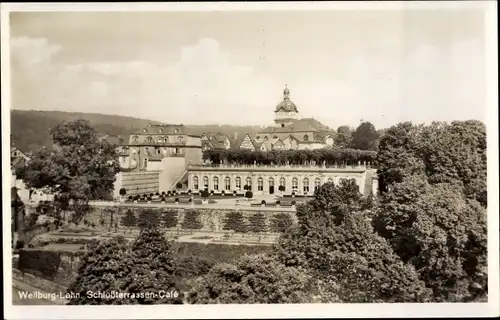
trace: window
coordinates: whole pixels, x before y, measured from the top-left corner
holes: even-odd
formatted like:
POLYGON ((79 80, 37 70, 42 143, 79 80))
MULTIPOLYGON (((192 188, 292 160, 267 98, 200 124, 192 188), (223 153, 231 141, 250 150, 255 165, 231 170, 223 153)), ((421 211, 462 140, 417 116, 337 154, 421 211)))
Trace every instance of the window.
POLYGON ((270 187, 273 187, 274 185, 274 180, 271 176, 268 181, 270 187))
POLYGON ((225 180, 225 190, 230 190, 231 188, 231 182, 230 177, 226 177, 225 180))
POLYGON ((307 134, 303 136, 303 140, 305 141, 309 141, 309 138, 307 134))
POLYGON ((206 175, 203 179, 203 184, 205 189, 208 189, 209 185, 209 180, 207 176, 206 175))
POLYGON ((286 187, 286 179, 282 177, 281 179, 280 177, 280 186, 286 187))
POLYGON ((132 142, 136 143, 138 139, 138 136, 133 136, 132 138, 132 142))
POLYGON ((314 188, 315 190, 319 189, 320 185, 321 185, 321 181, 320 178, 316 178, 314 184, 314 188))
POLYGON ((264 141, 268 141, 268 137, 266 135, 264 138, 264 141))
POLYGON ((241 178, 239 177, 237 177, 235 181, 236 189, 241 189, 241 178))
POLYGON ((260 140, 260 136, 258 136, 257 135, 256 140, 260 140))
POLYGON ((292 189, 293 191, 297 191, 298 189, 298 180, 297 178, 293 178, 292 181, 292 189))
POLYGON ((156 148, 156 152, 159 156, 161 153, 161 149, 160 148, 156 148))
POLYGON ((197 176, 194 176, 193 179, 193 189, 198 190, 199 188, 199 181, 197 176))
POLYGON ((247 177, 246 180, 246 185, 250 187, 252 186, 252 179, 249 177, 247 177))
POLYGON ((219 179, 218 177, 214 177, 213 180, 213 189, 215 190, 219 190, 219 179))
POLYGON ((148 160, 149 159, 144 159, 144 168, 147 168, 148 160))
POLYGON ((149 143, 153 143, 153 138, 151 136, 147 136, 149 137, 146 137, 146 142, 149 143))
POLYGON ((263 180, 260 176, 258 179, 258 191, 263 191, 263 180))
POLYGON ((309 192, 309 180, 308 178, 304 178, 303 183, 303 191, 305 192, 309 192))
POLYGON ((286 126, 282 123, 281 126, 283 128, 286 126))
POLYGON ((176 127, 174 130, 174 133, 177 133, 178 131, 178 129, 176 127))
POLYGON ((168 137, 165 137, 164 140, 165 143, 169 142, 168 141, 168 137))
POLYGON ((277 136, 273 136, 273 139, 276 140, 279 138, 277 136))

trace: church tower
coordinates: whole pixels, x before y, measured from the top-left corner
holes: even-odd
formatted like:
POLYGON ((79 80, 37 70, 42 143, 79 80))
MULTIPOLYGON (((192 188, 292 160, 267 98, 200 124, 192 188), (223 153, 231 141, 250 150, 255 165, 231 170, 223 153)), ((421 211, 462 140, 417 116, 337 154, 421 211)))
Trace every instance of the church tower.
POLYGON ((290 125, 295 121, 300 119, 300 115, 296 106, 290 99, 290 91, 285 84, 285 88, 283 92, 283 100, 276 106, 275 113, 275 122, 278 127, 286 127, 290 125))

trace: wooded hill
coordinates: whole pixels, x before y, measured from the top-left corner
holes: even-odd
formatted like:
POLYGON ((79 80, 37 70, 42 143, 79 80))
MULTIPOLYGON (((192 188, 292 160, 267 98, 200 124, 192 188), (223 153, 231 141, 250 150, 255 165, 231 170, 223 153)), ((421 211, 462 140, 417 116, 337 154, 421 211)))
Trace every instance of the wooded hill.
MULTIPOLYGON (((25 152, 33 151, 43 146, 50 147, 52 143, 49 133, 49 129, 64 121, 70 121, 81 119, 89 121, 100 135, 126 135, 151 124, 161 124, 161 122, 144 119, 114 115, 109 115, 89 113, 67 112, 57 111, 11 110, 11 144, 14 143, 16 147, 25 152)), ((260 127, 256 126, 208 125, 186 125, 190 133, 200 135, 205 132, 210 132, 215 133, 219 132, 234 137, 235 133, 242 135, 248 132, 253 134, 259 131, 260 127)))

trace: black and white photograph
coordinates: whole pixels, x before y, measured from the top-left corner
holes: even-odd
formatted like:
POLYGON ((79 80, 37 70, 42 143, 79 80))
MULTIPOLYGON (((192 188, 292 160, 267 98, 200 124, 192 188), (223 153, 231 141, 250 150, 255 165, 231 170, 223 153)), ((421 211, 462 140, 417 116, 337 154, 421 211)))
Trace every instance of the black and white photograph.
POLYGON ((100 319, 299 317, 499 316, 498 97, 496 1, 352 2, 150 3, 102 3, 2 4, 2 175, 5 318, 10 319, 100 319))

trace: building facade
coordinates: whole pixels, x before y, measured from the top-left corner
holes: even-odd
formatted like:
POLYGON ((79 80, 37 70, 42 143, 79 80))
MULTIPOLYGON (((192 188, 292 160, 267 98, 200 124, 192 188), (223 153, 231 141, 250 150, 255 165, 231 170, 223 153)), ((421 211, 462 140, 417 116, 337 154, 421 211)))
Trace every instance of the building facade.
POLYGON ((339 183, 341 179, 354 179, 359 187, 361 194, 375 193, 373 181, 376 171, 363 166, 347 167, 305 166, 260 166, 256 165, 246 166, 223 165, 215 166, 193 166, 188 166, 188 188, 195 193, 204 190, 229 193, 236 191, 240 193, 244 190, 244 186, 249 186, 254 195, 279 194, 289 194, 293 192, 297 195, 312 195, 315 189, 327 182, 339 183), (280 185, 285 187, 283 193, 279 189, 280 185))
POLYGON ((204 133, 201 137, 202 149, 203 151, 210 150, 225 150, 230 149, 232 144, 230 139, 227 135, 220 133, 213 134, 209 132, 210 133, 204 133))
POLYGON ((285 86, 283 93, 283 99, 276 107, 274 111, 275 115, 274 125, 266 127, 254 137, 247 135, 246 140, 241 141, 239 146, 240 148, 264 151, 276 149, 286 150, 307 149, 318 149, 327 146, 333 146, 334 142, 335 131, 313 118, 302 118, 296 105, 290 98, 290 90, 285 86))

